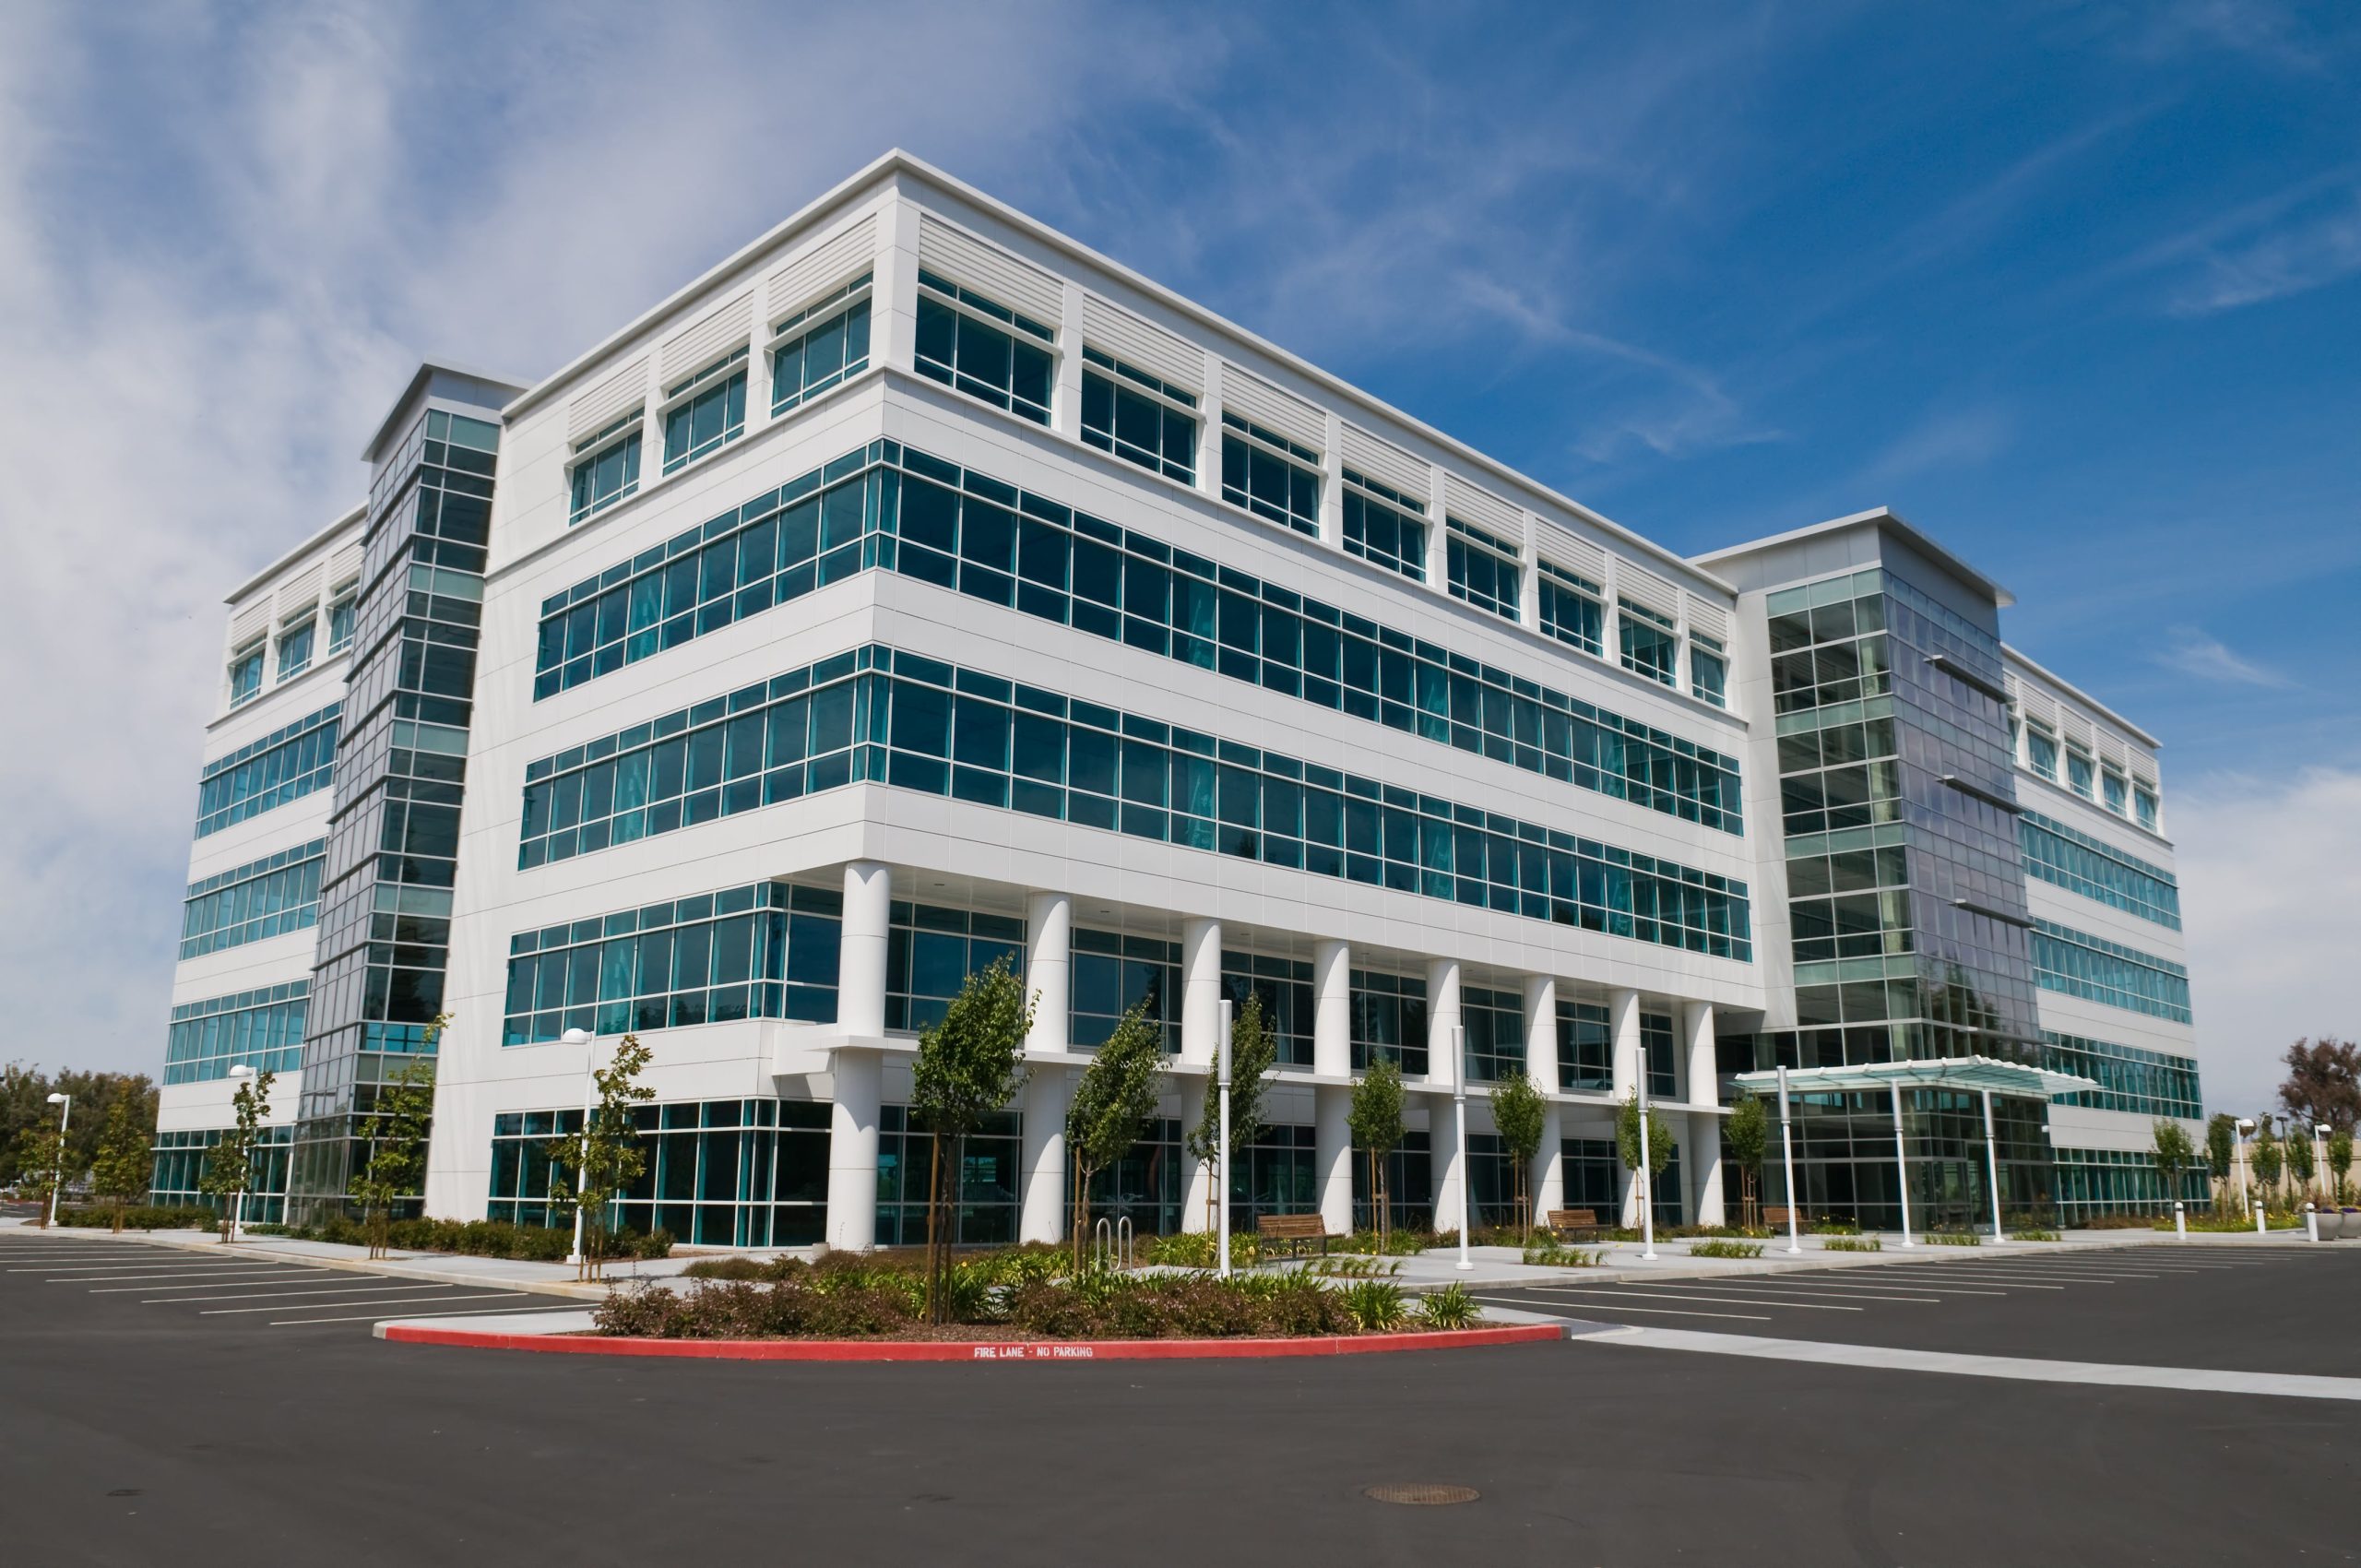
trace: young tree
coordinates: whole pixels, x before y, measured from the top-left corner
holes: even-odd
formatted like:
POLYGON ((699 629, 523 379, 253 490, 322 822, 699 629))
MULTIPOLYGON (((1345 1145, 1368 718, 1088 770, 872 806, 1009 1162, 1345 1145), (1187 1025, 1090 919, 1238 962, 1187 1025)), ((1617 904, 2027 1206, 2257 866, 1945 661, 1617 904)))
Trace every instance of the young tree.
POLYGON ((29 1123, 20 1128, 10 1148, 15 1166, 17 1195, 39 1205, 33 1223, 45 1229, 49 1222, 51 1194, 58 1184, 65 1141, 53 1115, 46 1120, 29 1123))
MULTIPOLYGON (((1253 1146, 1263 1129, 1263 1109, 1270 1074, 1276 1065, 1277 1040, 1265 1022, 1260 996, 1250 994, 1242 1007, 1234 1007, 1231 1031, 1230 1152, 1232 1158, 1253 1146)), ((1207 1230, 1216 1229, 1216 1202, 1228 1202, 1228 1194, 1216 1192, 1220 1138, 1220 1086, 1217 1073, 1209 1075, 1200 1123, 1185 1140, 1186 1152, 1207 1170, 1207 1230)))
POLYGON ((2195 1163, 2196 1150, 2185 1129, 2175 1120, 2160 1119, 2154 1122, 2152 1132, 2155 1161, 2164 1182, 2167 1203, 2178 1198, 2181 1191, 2180 1174, 2195 1163))
MULTIPOLYGON (((1648 1181, 1647 1202, 1654 1208, 1656 1179, 1669 1163, 1675 1146, 1675 1137, 1661 1112, 1652 1110, 1646 1120, 1648 1131, 1647 1164, 1648 1181)), ((1619 1111, 1617 1123, 1617 1142, 1619 1154, 1625 1170, 1637 1173, 1640 1164, 1640 1111, 1636 1092, 1627 1095, 1619 1111)))
POLYGON ((1081 1270, 1085 1240, 1089 1229, 1090 1184, 1095 1176, 1126 1158, 1146 1130, 1164 1087, 1162 1027, 1149 1019, 1145 997, 1125 1013, 1077 1081, 1066 1120, 1068 1158, 1073 1167, 1074 1200, 1072 1239, 1076 1270, 1081 1270))
POLYGON ((580 1210, 583 1241, 577 1278, 593 1280, 600 1276, 611 1237, 605 1218, 611 1199, 636 1182, 646 1168, 646 1155, 632 1111, 635 1105, 654 1099, 654 1090, 636 1081, 651 1055, 635 1033, 623 1035, 609 1065, 592 1072, 595 1100, 582 1134, 552 1138, 545 1146, 552 1170, 552 1197, 556 1206, 569 1215, 580 1210))
POLYGON ((2231 1180, 2236 1167, 2237 1141, 2236 1118, 2228 1113, 2216 1113, 2207 1122, 2204 1148, 2204 1156, 2211 1178, 2213 1204, 2217 1210, 2227 1209, 2231 1180))
POLYGON ((1523 1071, 1511 1071, 1497 1081, 1489 1095, 1495 1128, 1513 1170, 1515 1211, 1523 1241, 1531 1241, 1532 1221, 1528 1182, 1531 1166, 1539 1153, 1545 1131, 1548 1101, 1523 1071))
POLYGON ((220 1237, 224 1243, 230 1242, 243 1195, 249 1191, 255 1174, 255 1155, 261 1142, 262 1124, 269 1113, 269 1094, 277 1074, 267 1070, 243 1080, 232 1099, 233 1124, 207 1153, 198 1182, 199 1191, 220 1203, 220 1237))
POLYGON ((929 1189, 928 1314, 930 1323, 944 1323, 948 1310, 943 1285, 957 1214, 965 1138, 1020 1092, 1030 1075, 1022 1059, 1037 1001, 1014 976, 1004 955, 983 970, 970 975, 941 1021, 921 1031, 912 1081, 912 1114, 932 1138, 929 1189), (946 1182, 951 1189, 946 1217, 946 1182))
POLYGON ((2284 1148, 2274 1131, 2272 1117, 2266 1113, 2257 1118, 2258 1130, 2253 1141, 2250 1157, 2256 1179, 2267 1208, 2276 1201, 2278 1183, 2284 1162, 2284 1148))
POLYGON ((2361 1042, 2324 1037, 2317 1040, 2300 1039, 2289 1046, 2283 1058, 2289 1074, 2278 1092, 2281 1106, 2298 1122, 2308 1137, 2312 1127, 2324 1121, 2333 1129, 2351 1129, 2361 1123, 2361 1042))
POLYGON ((152 1170, 150 1126, 141 1116, 142 1101, 128 1096, 118 1099, 110 1110, 92 1163, 93 1194, 113 1203, 113 1231, 121 1233, 126 1206, 148 1193, 152 1170))
POLYGON ((1759 1221, 1758 1195, 1761 1171, 1767 1156, 1772 1120, 1766 1103, 1760 1096, 1750 1093, 1739 1099, 1724 1123, 1723 1136, 1741 1174, 1741 1226, 1749 1230, 1756 1228, 1759 1221))
POLYGON ((2331 1134, 2327 1141, 2327 1176, 2331 1184, 2333 1201, 2341 1206, 2348 1201, 2350 1173, 2354 1157, 2354 1132, 2350 1129, 2339 1129, 2331 1134))
POLYGON ((1392 1056, 1373 1055, 1364 1076, 1353 1088, 1348 1120, 1353 1144, 1366 1151, 1370 1172, 1371 1228, 1382 1251, 1390 1229, 1390 1207, 1385 1177, 1386 1160, 1404 1137, 1404 1090, 1399 1064, 1392 1056))
POLYGON ((2314 1143, 2307 1134, 2308 1129, 2298 1127, 2291 1130, 2284 1144, 2284 1155, 2291 1182, 2291 1204, 2300 1200, 2309 1188, 2316 1171, 2316 1154, 2314 1143))
MULTIPOLYGON (((377 1089, 372 1118, 368 1158, 349 1183, 349 1194, 362 1205, 371 1259, 382 1258, 388 1253, 392 1206, 417 1194, 423 1172, 433 1103, 434 1062, 431 1059, 413 1060, 377 1089)), ((426 1042, 433 1046, 450 1018, 445 1013, 427 1025, 426 1042)))

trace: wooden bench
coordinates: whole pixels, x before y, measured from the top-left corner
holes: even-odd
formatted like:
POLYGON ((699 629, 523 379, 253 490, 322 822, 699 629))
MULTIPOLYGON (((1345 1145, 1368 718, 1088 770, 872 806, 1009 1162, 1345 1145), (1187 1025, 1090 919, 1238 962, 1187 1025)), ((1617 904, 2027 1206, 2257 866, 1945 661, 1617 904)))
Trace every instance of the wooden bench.
POLYGON ((1771 1206, 1762 1209, 1762 1224, 1766 1229, 1783 1229, 1788 1225, 1791 1216, 1799 1229, 1809 1228, 1809 1222, 1807 1215, 1802 1211, 1781 1206, 1771 1206))
POLYGON ((1550 1210, 1548 1215, 1548 1229, 1562 1239, 1577 1241, 1599 1240, 1606 1235, 1609 1228, 1601 1224, 1595 1210, 1587 1208, 1550 1210))
POLYGON ((1303 1243, 1317 1240, 1323 1256, 1332 1235, 1326 1229, 1323 1217, 1317 1214, 1275 1215, 1263 1214, 1256 1217, 1257 1236, 1265 1241, 1283 1241, 1291 1243, 1291 1251, 1299 1251, 1303 1243))

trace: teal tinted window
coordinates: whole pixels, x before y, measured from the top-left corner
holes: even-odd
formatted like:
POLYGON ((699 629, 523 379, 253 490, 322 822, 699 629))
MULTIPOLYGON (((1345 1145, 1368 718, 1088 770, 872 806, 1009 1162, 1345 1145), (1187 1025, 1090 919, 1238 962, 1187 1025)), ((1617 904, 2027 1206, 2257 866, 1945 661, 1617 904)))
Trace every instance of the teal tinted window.
POLYGON ((1237 1009, 1243 1009, 1250 998, 1260 1000, 1264 1021, 1275 1036, 1278 1063, 1284 1066, 1311 1066, 1313 1059, 1313 1004, 1311 964, 1302 960, 1227 950, 1222 954, 1221 993, 1237 1009))
POLYGON ((1515 545, 1456 518, 1447 518, 1449 591, 1454 597, 1513 621, 1520 619, 1521 572, 1515 545))
POLYGON ((1039 424, 1048 425, 1055 361, 1054 330, 978 292, 920 270, 913 362, 921 374, 1039 424))
POLYGON ((313 660, 317 622, 315 617, 307 617, 300 623, 284 627, 279 634, 278 661, 278 679, 283 681, 306 670, 313 660))
MULTIPOLYGON (((831 1107, 823 1101, 753 1099, 641 1105, 633 1109, 643 1168, 639 1179, 608 1206, 606 1223, 641 1233, 661 1229, 684 1244, 723 1247, 800 1246, 825 1239, 831 1107)), ((564 1227, 571 1211, 559 1195, 565 1173, 552 1168, 547 1152, 551 1139, 579 1134, 581 1111, 567 1109, 500 1114, 494 1120, 490 1159, 489 1218, 516 1225, 564 1227)))
POLYGON ((772 414, 781 414, 869 368, 871 325, 870 277, 865 275, 775 325, 772 345, 772 414))
POLYGON ((332 704, 208 764, 202 769, 196 836, 201 837, 291 801, 330 783, 341 704, 332 704))
POLYGON ((1464 986, 1461 996, 1461 1018, 1464 1034, 1464 1071, 1469 1082, 1491 1082, 1525 1069, 1526 1045, 1522 999, 1514 992, 1464 986))
POLYGON ((2102 800, 2106 809, 2119 815, 2130 815, 2129 783, 2125 778, 2111 771, 2104 771, 2102 777, 2102 800))
POLYGON ((635 409, 578 445, 571 473, 570 524, 581 520, 637 492, 640 476, 642 412, 635 409))
POLYGON ((2181 1023, 2192 1021, 2186 968, 2177 963, 2043 920, 2036 920, 2030 942, 2038 984, 2046 989, 2181 1023))
POLYGON ((885 1020, 888 1030, 919 1032, 941 1021, 951 1000, 958 995, 969 978, 1004 957, 1016 977, 1025 975, 1026 925, 1014 917, 896 901, 891 908, 885 1020))
POLYGON ((2159 822, 2158 799, 2154 792, 2144 788, 2135 788, 2133 794, 2136 819, 2142 827, 2153 832, 2158 829, 2159 822))
POLYGON ((2042 814, 2027 811, 2018 817, 2023 865, 2028 874, 2167 927, 2181 929, 2177 880, 2171 873, 2042 814))
POLYGON ((727 359, 666 391, 664 473, 670 474, 742 434, 745 415, 746 350, 742 348, 727 359))
POLYGON ((258 640, 249 647, 233 655, 229 667, 228 680, 230 707, 235 707, 259 695, 264 672, 265 650, 263 642, 258 640))
POLYGON ((1604 1090, 1611 1087, 1613 1078, 1611 1022, 1608 1008, 1599 1004, 1559 1003, 1557 1013, 1560 1087, 1564 1090, 1604 1090))
POLYGON ((309 993, 309 980, 297 981, 181 1004, 172 1011, 163 1083, 170 1085, 226 1079, 230 1066, 247 1063, 259 1072, 292 1074, 300 1067, 309 993))
POLYGON ((1444 800, 1094 706, 873 644, 528 765, 519 865, 527 868, 853 782, 880 783, 1509 913, 1742 960, 1750 958, 1746 885, 1444 800))
POLYGON ((1544 561, 1536 569, 1541 631, 1589 654, 1602 655, 1603 596, 1597 585, 1544 561))
POLYGON ((312 927, 315 923, 325 840, 314 840, 190 885, 185 897, 179 956, 184 959, 312 927))
POLYGON ((1085 348, 1082 432, 1085 442, 1164 477, 1193 485, 1199 420, 1196 396, 1093 349, 1085 348))
POLYGON ((2027 735, 2029 759, 2034 771, 2041 777, 2055 782, 2058 780, 2058 748, 2055 739, 2038 729, 2031 729, 2027 735))
POLYGON ((1356 969, 1350 974, 1350 1063, 1354 1071, 1365 1070, 1375 1058, 1395 1060, 1406 1075, 1419 1076, 1429 1072, 1429 1030, 1426 985, 1424 978, 1356 969))
POLYGON ((2100 1087, 2055 1097, 2054 1103, 2131 1113, 2153 1118, 2175 1117, 2195 1120, 2202 1116, 2198 1063, 2193 1058, 2090 1039, 2045 1031, 2041 1064, 2047 1069, 2093 1079, 2100 1087))
POLYGON ((513 936, 508 964, 503 1045, 552 1041, 572 1028, 603 1036, 764 1017, 825 1023, 836 1021, 842 896, 833 891, 765 882, 606 915, 513 936))
POLYGON ((329 632, 328 652, 332 654, 342 650, 350 643, 354 629, 357 598, 350 592, 333 601, 328 612, 329 632))
POLYGON ((1428 531, 1424 504, 1380 482, 1346 469, 1342 499, 1344 548, 1347 552, 1418 582, 1425 582, 1428 531))
POLYGON ((2094 798, 2095 767, 2092 759, 2081 752, 2069 748, 2067 753, 2068 769, 2068 782, 2074 792, 2087 799, 2094 798))
POLYGON ((1692 695, 1718 707, 1726 707, 1726 660, 1721 643, 1692 633, 1691 639, 1691 676, 1692 695))
POLYGON ((1619 607, 1620 661, 1623 668, 1671 687, 1677 683, 1679 637, 1671 623, 1649 610, 1627 603, 1619 607))
POLYGON ((1542 775, 1736 834, 1744 830, 1736 759, 1327 604, 892 442, 874 442, 543 600, 534 692, 540 699, 871 566, 882 567, 1542 775))
POLYGON ((1075 1050, 1093 1050, 1106 1042, 1124 1014, 1133 1005, 1145 1003, 1147 1020, 1162 1031, 1167 1053, 1179 1051, 1180 1022, 1180 945, 1161 939, 1077 927, 1073 931, 1070 963, 1070 1039, 1075 1050))
POLYGON ((1321 455, 1280 434, 1225 410, 1222 422, 1222 498, 1272 522, 1308 536, 1318 537, 1321 455))

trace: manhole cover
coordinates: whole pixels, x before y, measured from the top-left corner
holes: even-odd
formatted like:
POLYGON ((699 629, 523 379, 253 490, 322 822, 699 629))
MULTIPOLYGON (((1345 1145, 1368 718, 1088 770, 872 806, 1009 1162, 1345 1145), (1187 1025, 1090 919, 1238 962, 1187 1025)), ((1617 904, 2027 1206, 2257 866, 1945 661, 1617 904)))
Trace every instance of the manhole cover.
POLYGON ((1363 1495, 1376 1501, 1397 1504, 1427 1506, 1465 1503, 1478 1500, 1481 1494, 1475 1489, 1464 1486, 1434 1483, 1384 1483, 1365 1488, 1363 1495))

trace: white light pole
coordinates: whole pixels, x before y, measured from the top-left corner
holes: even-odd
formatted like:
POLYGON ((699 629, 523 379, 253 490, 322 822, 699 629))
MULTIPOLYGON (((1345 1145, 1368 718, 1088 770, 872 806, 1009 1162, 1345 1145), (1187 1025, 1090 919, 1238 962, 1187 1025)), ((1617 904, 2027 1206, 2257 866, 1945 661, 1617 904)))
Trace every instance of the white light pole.
POLYGON ((1648 1062, 1644 1043, 1635 1045, 1636 1068, 1635 1082, 1638 1142, 1635 1182, 1640 1193, 1643 1239, 1643 1260, 1655 1261, 1653 1218, 1653 1182, 1648 1104, 1648 1062))
POLYGON ((1451 1030, 1454 1081, 1453 1097, 1455 1114, 1455 1155, 1458 1171, 1459 1243, 1456 1269, 1463 1271, 1473 1269, 1469 1250, 1472 1221, 1471 1176, 1467 1150, 1465 1082, 1465 1063, 1464 1054, 1464 1028, 1455 1024, 1451 1030))
MULTIPOLYGON (((252 1179, 252 1161, 255 1152, 250 1148, 242 1151, 247 1165, 239 1187, 233 1196, 233 1209, 229 1236, 230 1242, 235 1243, 243 1239, 243 1207, 244 1193, 252 1179)), ((250 1080, 255 1076, 255 1069, 248 1063, 234 1063, 226 1072, 231 1080, 239 1082, 241 1090, 244 1087, 243 1080, 250 1080)))
POLYGON ((2238 1182, 2238 1192, 2242 1206, 2247 1203, 2249 1191, 2247 1176, 2248 1163, 2247 1156, 2248 1139, 2254 1130, 2256 1124, 2252 1119, 2239 1117, 2235 1123, 2238 1138, 2235 1163, 2238 1182))
POLYGON ((1786 1067, 1783 1063, 1776 1068, 1778 1077, 1778 1104, 1782 1136, 1789 1245, 1786 1251, 1793 1255, 1800 1253, 1798 1235, 1798 1201, 1795 1179, 1786 1067))
POLYGON ((1991 1192, 1993 1241, 1997 1243, 2004 1241, 2000 1191, 1998 1177, 1993 1104, 1991 1090, 1982 1090, 1983 1112, 1987 1158, 1987 1177, 1991 1192))
POLYGON ((2325 1140, 2332 1129, 2325 1121, 2314 1123, 2315 1164, 2315 1179, 2319 1197, 2325 1202, 2331 1197, 2325 1150, 2325 1140))
MULTIPOLYGON (((595 1083, 586 1049, 585 1092, 580 1146, 581 1158, 577 1167, 577 1189, 572 1250, 565 1261, 578 1267, 584 1263, 585 1206, 587 1182, 588 1130, 592 1115, 595 1083)), ((561 1043, 588 1047, 593 1038, 588 1031, 570 1028, 561 1035, 561 1043)))
POLYGON ((1226 998, 1219 1003, 1219 1028, 1217 1043, 1218 1143, 1216 1176, 1216 1206, 1217 1212, 1217 1275, 1226 1280, 1231 1274, 1229 1241, 1230 1174, 1230 1093, 1232 1078, 1232 1048, 1233 1004, 1226 998))
POLYGON ((1903 1236, 1902 1244, 1905 1250, 1915 1247, 1911 1228, 1907 1190, 1907 1175, 1903 1109, 1899 1081, 1892 1081, 1889 1085, 1893 1112, 1897 1158, 1897 1184, 1903 1236))
POLYGON ((46 1098, 47 1103, 60 1105, 59 1142, 56 1149, 46 1227, 55 1227, 59 1194, 62 1188, 63 1162, 65 1137, 70 1115, 71 1094, 52 1091, 46 1098))

